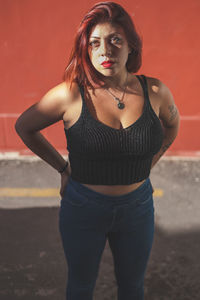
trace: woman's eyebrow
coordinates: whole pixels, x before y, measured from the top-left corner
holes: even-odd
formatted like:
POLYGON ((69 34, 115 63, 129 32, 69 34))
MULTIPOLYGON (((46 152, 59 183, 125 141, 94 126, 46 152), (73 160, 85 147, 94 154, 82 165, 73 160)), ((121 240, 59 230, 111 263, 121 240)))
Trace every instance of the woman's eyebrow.
MULTIPOLYGON (((121 35, 120 34, 119 32, 114 32, 110 34, 109 33, 108 37, 113 35, 117 34, 121 35)), ((96 36, 92 36, 89 38, 95 38, 100 39, 100 37, 96 36)))

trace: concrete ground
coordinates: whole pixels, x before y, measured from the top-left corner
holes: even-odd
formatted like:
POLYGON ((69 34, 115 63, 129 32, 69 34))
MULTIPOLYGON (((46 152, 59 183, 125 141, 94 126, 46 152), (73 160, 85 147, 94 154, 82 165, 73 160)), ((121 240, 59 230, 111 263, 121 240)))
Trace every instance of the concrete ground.
MULTIPOLYGON (((58 229, 59 194, 48 197, 41 195, 36 197, 37 193, 31 196, 19 195, 14 197, 10 191, 14 188, 56 189, 58 194, 59 189, 59 175, 56 171, 41 160, 16 160, 0 159, 0 294, 0 300, 15 300, 19 299, 38 300, 46 299, 51 300, 64 300, 67 269, 58 229), (7 194, 2 190, 8 187, 7 194)), ((164 158, 152 169, 151 180, 155 190, 159 191, 154 198, 156 227, 153 247, 147 270, 145 282, 145 300, 200 300, 200 262, 199 258, 200 246, 200 159, 182 159, 164 158)), ((111 252, 107 242, 102 258, 94 295, 94 300, 116 300, 116 284, 114 276, 113 264, 111 252)))

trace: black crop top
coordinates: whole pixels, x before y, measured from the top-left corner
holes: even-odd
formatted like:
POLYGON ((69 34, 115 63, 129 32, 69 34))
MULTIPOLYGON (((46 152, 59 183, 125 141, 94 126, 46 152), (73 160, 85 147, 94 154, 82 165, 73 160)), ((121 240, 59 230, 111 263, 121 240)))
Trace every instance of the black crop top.
POLYGON ((147 83, 145 76, 141 75, 142 79, 137 75, 144 92, 144 106, 142 115, 131 125, 126 128, 120 129, 113 128, 95 119, 90 112, 84 99, 83 87, 79 86, 82 98, 82 109, 78 120, 68 129, 64 128, 66 136, 72 179, 82 183, 98 185, 126 185, 138 182, 146 179, 149 175, 153 156, 160 150, 163 139, 163 131, 160 121, 151 106, 148 94, 147 83))

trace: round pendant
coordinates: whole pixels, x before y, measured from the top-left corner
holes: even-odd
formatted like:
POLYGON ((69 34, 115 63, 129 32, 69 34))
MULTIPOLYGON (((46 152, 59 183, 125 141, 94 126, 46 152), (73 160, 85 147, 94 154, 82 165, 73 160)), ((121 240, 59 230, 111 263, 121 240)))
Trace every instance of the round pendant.
POLYGON ((125 107, 124 103, 118 103, 118 107, 119 109, 123 109, 125 107))

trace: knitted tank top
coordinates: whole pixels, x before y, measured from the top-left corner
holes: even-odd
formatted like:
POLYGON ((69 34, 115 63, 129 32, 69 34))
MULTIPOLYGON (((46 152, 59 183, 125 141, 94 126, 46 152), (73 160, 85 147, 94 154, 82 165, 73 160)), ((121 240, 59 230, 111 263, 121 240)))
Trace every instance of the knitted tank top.
POLYGON ((81 183, 99 185, 126 185, 138 182, 146 179, 149 175, 153 156, 158 152, 161 147, 163 139, 163 131, 160 121, 151 106, 148 94, 147 83, 145 76, 141 75, 142 79, 137 75, 144 92, 144 105, 142 115, 132 124, 126 128, 120 129, 113 128, 95 119, 90 112, 84 99, 84 94, 83 87, 79 86, 80 91, 82 98, 82 109, 78 120, 69 128, 65 130, 67 141, 67 147, 69 154, 69 158, 71 170, 71 178, 81 183))

